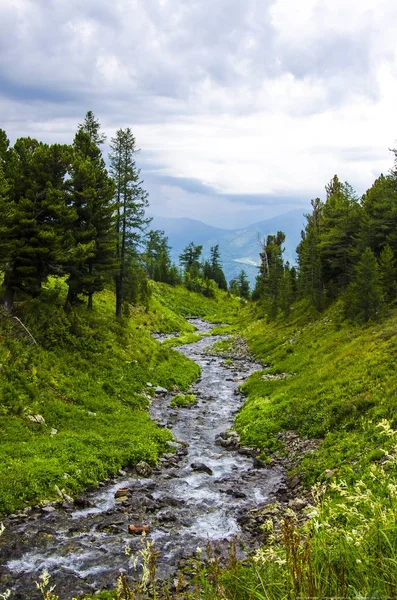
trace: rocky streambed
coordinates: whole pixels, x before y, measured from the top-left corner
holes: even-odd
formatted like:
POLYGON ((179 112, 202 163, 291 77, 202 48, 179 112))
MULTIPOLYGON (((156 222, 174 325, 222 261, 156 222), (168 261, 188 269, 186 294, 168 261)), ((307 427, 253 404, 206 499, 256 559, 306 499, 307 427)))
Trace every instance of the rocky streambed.
MULTIPOLYGON (((251 374, 262 366, 240 356, 227 365, 223 357, 209 354, 208 349, 219 337, 209 336, 178 349, 199 364, 203 373, 192 389, 197 398, 196 404, 188 407, 170 408, 171 394, 160 393, 151 404, 152 418, 173 431, 176 441, 170 443, 170 452, 161 459, 160 465, 150 471, 142 464, 140 469, 122 472, 93 491, 73 501, 66 501, 57 505, 49 504, 5 520, 6 530, 0 542, 0 591, 10 587, 16 600, 40 598, 34 583, 44 570, 48 570, 61 600, 107 588, 112 588, 120 571, 135 576, 125 554, 125 546, 129 543, 133 552, 139 549, 141 541, 137 534, 143 526, 159 552, 158 573, 161 577, 171 576, 198 547, 204 548, 209 540, 222 552, 236 536, 240 548, 252 549, 260 542, 251 516, 287 491, 282 468, 276 464, 271 469, 255 463, 254 452, 240 447, 236 435, 223 433, 232 427, 233 419, 243 400, 236 388, 251 374)), ((193 320, 199 331, 208 332, 212 326, 200 320, 193 320)))

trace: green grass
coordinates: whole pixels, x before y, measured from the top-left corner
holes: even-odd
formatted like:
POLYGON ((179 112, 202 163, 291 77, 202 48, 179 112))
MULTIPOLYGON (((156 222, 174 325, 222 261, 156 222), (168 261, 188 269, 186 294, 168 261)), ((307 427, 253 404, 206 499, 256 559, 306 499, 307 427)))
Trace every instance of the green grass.
POLYGON ((190 333, 186 333, 182 335, 177 337, 165 339, 162 343, 163 346, 168 348, 181 346, 186 344, 190 344, 200 340, 202 336, 201 334, 190 333))
POLYGON ((397 314, 392 314, 382 323, 361 327, 341 323, 338 304, 327 312, 314 317, 299 306, 288 321, 279 320, 269 324, 264 321, 252 321, 244 332, 252 352, 271 368, 255 374, 241 388, 248 398, 236 421, 236 425, 244 443, 271 449, 280 447, 276 435, 281 430, 294 429, 303 435, 324 440, 319 451, 312 457, 305 459, 304 466, 307 480, 313 483, 323 476, 325 469, 340 469, 346 474, 359 463, 362 467, 371 462, 376 454, 370 454, 380 445, 379 434, 376 425, 384 417, 397 426, 397 384, 395 374, 397 363, 397 314), (288 374, 284 379, 264 379, 263 375, 288 374))
POLYGON ((181 317, 154 300, 146 311, 142 308, 130 309, 130 314, 120 322, 114 318, 114 295, 108 290, 94 296, 94 311, 90 314, 83 305, 67 313, 62 308, 65 289, 63 283, 52 281, 41 300, 33 300, 15 305, 16 312, 39 344, 31 345, 22 333, 21 327, 4 312, 0 316, 0 513, 11 512, 44 499, 56 499, 55 485, 72 495, 125 466, 144 460, 155 464, 172 434, 152 423, 148 415, 147 381, 170 389, 187 390, 200 373, 199 366, 174 350, 164 347, 151 337, 150 331, 190 330, 191 326, 181 317), (31 423, 30 415, 42 415, 46 424, 31 423))
MULTIPOLYGON (((238 315, 240 310, 240 301, 236 298, 229 295, 225 292, 218 290, 215 298, 207 298, 200 294, 188 291, 185 287, 181 286, 171 287, 165 284, 159 284, 155 283, 152 289, 153 291, 152 302, 162 306, 162 310, 167 309, 185 318, 194 317, 200 317, 214 323, 233 323, 238 315)), ((184 331, 195 331, 192 325, 190 329, 184 329, 184 331)))
POLYGON ((190 406, 196 404, 197 400, 195 395, 191 394, 187 394, 185 395, 178 395, 173 398, 170 404, 171 407, 183 407, 190 406))

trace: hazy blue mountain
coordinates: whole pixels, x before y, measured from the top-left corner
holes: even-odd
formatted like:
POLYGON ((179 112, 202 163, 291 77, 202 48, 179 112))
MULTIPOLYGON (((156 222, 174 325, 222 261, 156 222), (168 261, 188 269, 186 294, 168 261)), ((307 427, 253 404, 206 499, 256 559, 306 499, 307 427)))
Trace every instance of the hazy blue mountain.
POLYGON ((284 258, 291 263, 295 263, 296 257, 295 250, 300 240, 305 221, 302 211, 296 210, 251 225, 245 228, 233 230, 229 230, 213 227, 196 220, 184 218, 175 218, 153 217, 152 228, 164 230, 169 239, 169 243, 172 248, 172 259, 178 263, 179 253, 191 242, 203 245, 203 257, 209 256, 211 246, 219 244, 225 274, 228 281, 237 275, 243 268, 246 272, 253 285, 257 272, 261 243, 266 235, 273 234, 280 230, 286 234, 286 240, 284 258))

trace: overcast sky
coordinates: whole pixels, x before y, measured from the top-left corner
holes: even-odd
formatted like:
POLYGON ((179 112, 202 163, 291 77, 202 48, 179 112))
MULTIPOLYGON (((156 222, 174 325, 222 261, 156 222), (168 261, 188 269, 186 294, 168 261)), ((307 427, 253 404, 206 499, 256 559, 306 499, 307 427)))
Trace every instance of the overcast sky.
POLYGON ((361 194, 381 172, 387 172, 393 163, 389 148, 394 146, 397 134, 397 0, 183 0, 0 0, 0 128, 4 128, 13 142, 17 136, 30 135, 45 141, 71 142, 78 122, 82 121, 87 110, 92 109, 110 138, 118 127, 131 126, 141 150, 138 160, 151 199, 151 212, 160 216, 190 216, 218 226, 238 227, 298 208, 307 209, 311 198, 323 194, 324 186, 336 172, 361 194))

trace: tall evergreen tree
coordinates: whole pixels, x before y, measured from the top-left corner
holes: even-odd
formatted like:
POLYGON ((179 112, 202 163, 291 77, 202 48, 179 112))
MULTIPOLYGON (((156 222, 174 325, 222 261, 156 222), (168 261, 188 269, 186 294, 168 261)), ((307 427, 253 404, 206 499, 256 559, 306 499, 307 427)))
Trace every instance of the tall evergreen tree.
POLYGON ((385 176, 381 174, 362 197, 363 217, 362 224, 360 230, 360 241, 363 248, 369 246, 378 258, 385 243, 389 244, 396 256, 397 254, 397 171, 394 175, 385 176))
POLYGON ((334 298, 346 287, 351 278, 353 266, 356 261, 358 253, 358 236, 361 220, 361 209, 357 197, 349 184, 340 182, 336 175, 326 187, 327 197, 321 212, 319 246, 322 280, 329 297, 334 298))
POLYGON ((279 292, 280 298, 280 302, 279 300, 280 307, 286 317, 290 314, 292 304, 295 299, 294 280, 294 269, 290 267, 289 263, 287 262, 284 267, 282 277, 280 283, 280 288, 279 292))
POLYGON ((116 136, 112 138, 110 159, 111 171, 115 185, 117 213, 116 220, 116 227, 117 245, 116 252, 118 263, 118 267, 115 280, 116 284, 116 316, 121 317, 126 267, 129 256, 136 256, 139 252, 144 240, 144 233, 151 220, 145 216, 145 211, 148 206, 148 193, 142 188, 142 183, 139 179, 140 172, 136 165, 135 156, 137 151, 135 138, 130 128, 116 130, 116 136))
POLYGON ((194 278, 199 276, 201 268, 200 265, 200 259, 202 251, 202 245, 195 245, 192 241, 182 252, 179 257, 180 262, 186 274, 187 274, 194 278))
POLYGON ((70 184, 73 197, 73 205, 77 213, 77 217, 72 230, 77 250, 71 258, 68 264, 68 283, 69 287, 67 303, 74 303, 80 293, 88 296, 88 308, 92 310, 94 293, 101 290, 114 272, 116 264, 115 259, 114 202, 114 184, 108 174, 99 144, 103 142, 104 138, 100 133, 98 123, 89 110, 86 116, 84 123, 80 125, 74 139, 73 148, 73 155, 70 184))
POLYGON ((320 255, 319 246, 321 230, 321 215, 323 204, 319 198, 311 201, 313 211, 311 215, 306 215, 307 223, 305 229, 302 233, 302 239, 297 248, 299 267, 299 287, 301 296, 305 297, 309 297, 313 305, 319 310, 323 307, 324 288, 322 280, 321 260, 320 255))
POLYGON ((381 282, 381 275, 375 255, 368 246, 364 251, 354 269, 352 280, 347 292, 346 311, 347 315, 354 320, 364 322, 371 320, 375 320, 379 315, 383 304, 383 296, 381 282))
POLYGON ((389 303, 395 302, 397 299, 397 266, 393 251, 388 244, 381 250, 379 261, 380 276, 385 300, 389 303))
POLYGON ((260 273, 257 278, 255 288, 252 296, 254 300, 260 300, 264 304, 269 316, 275 317, 280 306, 280 293, 281 281, 283 277, 284 267, 282 256, 283 250, 283 244, 285 240, 285 233, 279 232, 275 235, 268 235, 262 247, 262 251, 260 254, 261 261, 259 269, 260 273))
POLYGON ((210 279, 213 279, 217 284, 220 289, 225 290, 228 288, 226 278, 223 271, 220 259, 219 243, 214 246, 210 248, 210 268, 211 270, 210 275, 210 279))
POLYGON ((56 145, 49 146, 30 138, 19 138, 12 149, 8 149, 3 136, 3 156, 1 166, 7 187, 7 196, 2 198, 0 209, 2 216, 0 224, 0 254, 4 277, 5 296, 4 303, 8 308, 12 307, 15 292, 19 290, 30 295, 38 295, 45 280, 51 274, 59 275, 63 273, 62 266, 66 255, 72 251, 73 241, 68 229, 76 216, 69 204, 67 176, 70 162, 70 152, 67 146, 56 145))
POLYGON ((168 238, 165 236, 164 231, 158 230, 152 230, 148 233, 144 258, 147 275, 153 280, 174 285, 179 282, 179 278, 176 267, 172 264, 170 256, 170 248, 168 244, 168 238))

